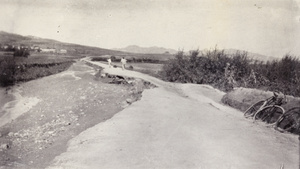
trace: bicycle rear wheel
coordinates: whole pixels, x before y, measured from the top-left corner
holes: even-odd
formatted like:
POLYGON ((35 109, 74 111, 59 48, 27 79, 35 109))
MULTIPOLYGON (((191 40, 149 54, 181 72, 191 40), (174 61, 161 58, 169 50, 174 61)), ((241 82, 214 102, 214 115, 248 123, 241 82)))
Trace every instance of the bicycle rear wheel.
POLYGON ((282 107, 275 105, 271 105, 263 108, 256 113, 255 112, 254 118, 253 116, 254 121, 260 121, 266 123, 267 126, 274 125, 278 120, 284 113, 284 109, 282 107))
POLYGON ((281 116, 278 120, 275 125, 275 129, 281 132, 288 132, 296 134, 300 134, 300 107, 296 107, 289 110, 281 116))
POLYGON ((263 106, 265 102, 266 101, 262 100, 260 101, 259 101, 254 104, 247 109, 244 113, 244 117, 249 118, 249 117, 253 117, 258 110, 261 109, 262 105, 263 106))

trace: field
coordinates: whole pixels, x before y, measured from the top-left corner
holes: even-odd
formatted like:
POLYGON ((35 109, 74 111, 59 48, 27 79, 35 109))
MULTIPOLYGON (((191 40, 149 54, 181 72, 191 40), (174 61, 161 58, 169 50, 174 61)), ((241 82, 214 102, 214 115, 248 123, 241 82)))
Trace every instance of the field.
POLYGON ((17 82, 23 81, 27 81, 50 75, 61 72, 65 70, 71 66, 75 59, 81 58, 78 56, 59 55, 51 54, 42 54, 38 53, 30 55, 28 58, 22 57, 15 57, 11 56, 1 53, 0 60, 0 86, 7 86, 15 84, 17 82))
POLYGON ((170 54, 127 54, 129 55, 125 55, 123 56, 128 58, 126 59, 134 58, 138 59, 139 58, 146 58, 154 60, 164 61, 168 61, 166 60, 174 58, 174 55, 170 54))
MULTIPOLYGON (((125 67, 125 69, 127 69, 143 73, 150 75, 154 77, 156 77, 160 78, 160 71, 162 70, 163 64, 147 63, 127 63, 125 67), (132 65, 132 69, 131 67, 132 65)), ((112 65, 114 65, 118 67, 121 67, 121 63, 119 62, 113 62, 112 65)), ((107 62, 100 62, 103 63, 107 64, 107 62)))
MULTIPOLYGON (((43 77, 61 72, 65 70, 72 65, 76 59, 83 58, 79 55, 63 55, 40 53, 31 53, 28 58, 22 57, 13 57, 11 52, 0 52, 0 86, 7 86, 12 85, 18 82, 33 80, 38 78, 43 77)), ((174 55, 164 54, 139 54, 137 55, 125 56, 128 61, 126 68, 132 70, 148 74, 152 76, 160 78, 160 72, 162 69, 163 63, 174 55)), ((121 67, 119 60, 122 56, 113 56, 117 59, 113 60, 114 65, 121 67)), ((98 56, 93 58, 99 61, 106 61, 106 56, 98 56)))
POLYGON ((0 51, 0 59, 1 61, 1 57, 6 56, 13 56, 13 52, 5 51, 0 51))
POLYGON ((127 61, 129 63, 133 62, 136 63, 165 63, 170 59, 174 59, 175 57, 175 55, 169 54, 124 54, 120 55, 106 55, 94 56, 90 56, 92 59, 92 61, 106 61, 109 57, 114 62, 120 62, 121 58, 124 57, 127 61))

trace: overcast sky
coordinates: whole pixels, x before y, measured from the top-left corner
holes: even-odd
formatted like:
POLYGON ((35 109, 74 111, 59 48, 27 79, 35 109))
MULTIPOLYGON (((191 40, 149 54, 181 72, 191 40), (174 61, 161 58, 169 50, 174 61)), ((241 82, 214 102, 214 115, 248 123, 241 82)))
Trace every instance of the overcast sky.
POLYGON ((286 52, 300 57, 300 0, 0 0, 0 30, 23 35, 32 35, 45 38, 55 39, 60 41, 107 48, 116 48, 125 47, 129 45, 138 45, 144 47, 156 46, 184 50, 212 48, 217 45, 219 49, 228 48, 244 50, 261 54, 282 57, 286 52))

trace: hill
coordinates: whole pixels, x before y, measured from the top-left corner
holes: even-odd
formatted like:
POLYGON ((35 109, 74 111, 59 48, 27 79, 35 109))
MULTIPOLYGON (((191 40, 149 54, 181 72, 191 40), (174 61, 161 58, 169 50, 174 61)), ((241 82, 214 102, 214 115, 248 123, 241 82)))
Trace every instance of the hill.
MULTIPOLYGON (((141 58, 149 58, 161 60, 166 60, 174 57, 174 56, 178 51, 161 47, 142 47, 135 45, 131 45, 124 48, 105 49, 103 48, 88 46, 77 44, 61 42, 56 40, 48 39, 32 36, 24 36, 16 34, 4 32, 5 31, 0 31, 0 46, 8 44, 18 46, 18 45, 29 46, 34 47, 32 46, 37 46, 41 48, 45 48, 66 49, 68 52, 68 54, 95 56, 109 55, 130 57, 141 58)), ((273 60, 277 58, 271 56, 267 56, 255 53, 247 52, 249 57, 255 59, 263 61, 273 60)), ((243 52, 245 51, 233 49, 225 49, 225 54, 233 54, 238 51, 243 52)), ((203 53, 206 50, 202 50, 203 53)))
POLYGON ((134 53, 149 54, 162 54, 167 53, 172 54, 176 54, 178 51, 169 48, 169 49, 161 47, 142 47, 135 45, 131 45, 129 46, 128 46, 124 48, 115 48, 112 50, 116 50, 126 52, 134 53))
POLYGON ((37 46, 41 48, 52 48, 59 49, 57 50, 63 49, 67 50, 67 53, 71 55, 97 56, 113 56, 131 58, 131 57, 138 58, 147 58, 159 60, 166 60, 174 57, 174 55, 170 53, 165 53, 165 50, 162 50, 165 48, 157 48, 164 52, 156 53, 136 53, 117 50, 106 49, 97 47, 87 46, 77 44, 61 42, 59 41, 32 36, 24 36, 16 34, 9 33, 2 31, 0 31, 0 46, 3 45, 26 46, 31 46, 29 47, 37 46))
POLYGON ((125 52, 124 52, 106 49, 95 47, 80 45, 78 44, 66 43, 50 39, 46 39, 33 36, 24 36, 16 34, 9 33, 2 31, 0 31, 0 45, 6 45, 6 44, 18 46, 20 45, 27 46, 37 46, 41 48, 50 48, 61 49, 65 49, 71 54, 93 55, 120 55, 129 54, 125 52))

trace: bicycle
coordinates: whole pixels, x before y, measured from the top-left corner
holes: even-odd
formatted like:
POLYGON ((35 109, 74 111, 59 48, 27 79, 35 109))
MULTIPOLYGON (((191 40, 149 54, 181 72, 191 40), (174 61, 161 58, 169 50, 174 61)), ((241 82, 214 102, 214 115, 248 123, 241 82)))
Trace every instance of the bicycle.
POLYGON ((253 118, 257 112, 268 106, 272 105, 276 105, 278 100, 278 93, 277 95, 274 91, 273 93, 273 96, 264 100, 261 100, 255 103, 248 108, 244 113, 244 117, 247 118, 251 118, 249 117, 253 118))
POLYGON ((266 126, 273 126, 278 120, 285 112, 284 108, 280 106, 283 104, 287 103, 287 99, 285 94, 284 97, 278 97, 278 96, 275 92, 274 94, 275 98, 271 105, 266 106, 257 111, 254 115, 253 118, 254 121, 259 121, 264 122, 266 126))
POLYGON ((274 128, 278 131, 283 132, 288 132, 296 134, 300 134, 300 107, 295 107, 293 108, 292 108, 287 111, 281 116, 279 118, 276 123, 274 128))

